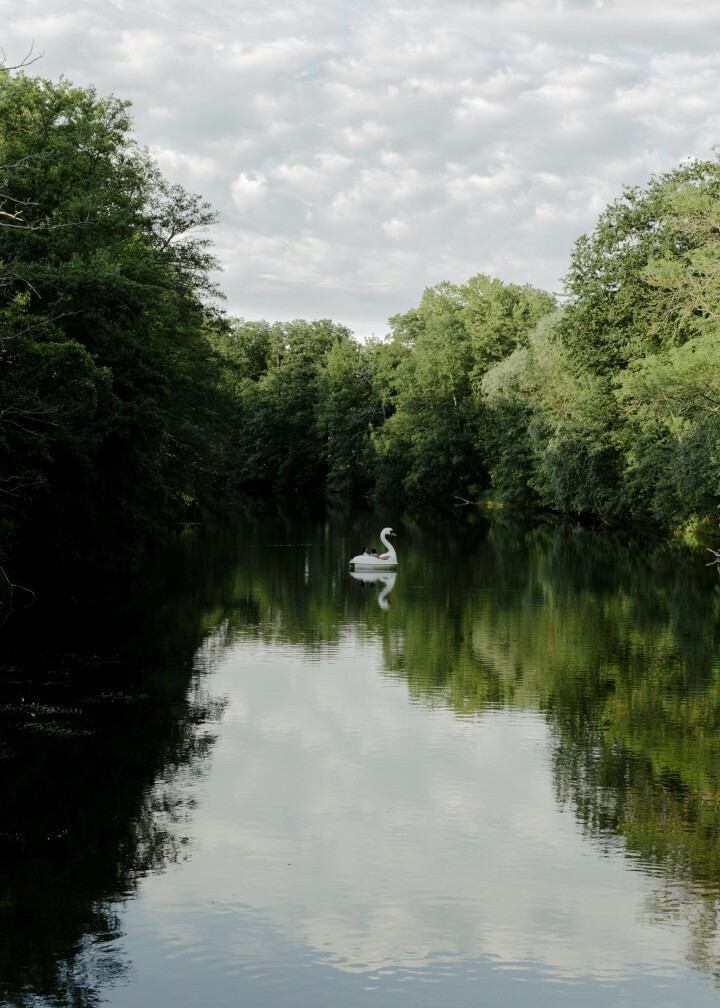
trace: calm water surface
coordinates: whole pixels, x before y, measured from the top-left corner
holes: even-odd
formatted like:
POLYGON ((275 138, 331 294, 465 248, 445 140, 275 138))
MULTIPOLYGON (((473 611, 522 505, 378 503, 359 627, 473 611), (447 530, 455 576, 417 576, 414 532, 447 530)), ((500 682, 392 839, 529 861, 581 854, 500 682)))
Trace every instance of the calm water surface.
POLYGON ((222 531, 186 530, 129 593, 68 614, 42 606, 16 615, 3 626, 0 708, 0 989, 3 1005, 217 1006, 424 1005, 717 1006, 720 993, 720 661, 718 576, 702 556, 627 536, 557 525, 528 525, 459 512, 456 520, 428 528, 392 519, 251 520, 222 531), (398 526, 399 572, 388 582, 366 583, 349 575, 346 559, 375 541, 384 522, 398 526))

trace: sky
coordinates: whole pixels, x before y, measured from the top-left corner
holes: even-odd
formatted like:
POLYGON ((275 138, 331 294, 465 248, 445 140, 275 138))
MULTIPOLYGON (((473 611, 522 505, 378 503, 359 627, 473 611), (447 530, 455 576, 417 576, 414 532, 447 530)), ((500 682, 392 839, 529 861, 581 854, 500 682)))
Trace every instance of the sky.
POLYGON ((425 288, 444 281, 460 284, 479 273, 560 293, 575 242, 627 185, 646 185, 653 175, 672 170, 688 158, 711 158, 720 135, 720 6, 713 0, 412 0, 206 0, 0 0, 0 42, 8 64, 19 62, 30 49, 41 57, 26 72, 69 81, 131 101, 135 139, 152 154, 166 178, 207 199, 220 216, 210 233, 223 272, 217 277, 230 314, 249 320, 331 319, 350 328, 359 340, 388 333, 388 318, 418 305, 425 288))

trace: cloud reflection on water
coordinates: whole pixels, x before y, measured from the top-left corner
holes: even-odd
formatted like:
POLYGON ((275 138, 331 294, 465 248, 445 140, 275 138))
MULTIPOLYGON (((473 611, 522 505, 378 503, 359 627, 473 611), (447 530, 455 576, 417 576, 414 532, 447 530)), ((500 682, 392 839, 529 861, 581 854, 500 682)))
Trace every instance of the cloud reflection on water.
POLYGON ((624 857, 621 841, 596 843, 582 834, 574 815, 558 806, 553 785, 550 731, 540 713, 494 709, 477 718, 459 720, 448 710, 409 705, 404 684, 379 677, 380 648, 345 638, 326 660, 309 662, 292 648, 277 646, 271 650, 241 640, 227 652, 213 683, 229 700, 196 828, 197 848, 182 873, 147 879, 142 913, 153 916, 157 941, 203 949, 210 941, 208 917, 184 911, 201 903, 224 907, 223 955, 241 961, 262 958, 262 949, 248 947, 244 931, 250 913, 287 941, 305 946, 316 959, 344 971, 368 974, 398 970, 417 974, 449 963, 461 970, 488 956, 498 970, 526 973, 527 980, 586 981, 615 984, 639 975, 655 985, 686 970, 685 928, 647 908, 657 904, 657 884, 624 857))

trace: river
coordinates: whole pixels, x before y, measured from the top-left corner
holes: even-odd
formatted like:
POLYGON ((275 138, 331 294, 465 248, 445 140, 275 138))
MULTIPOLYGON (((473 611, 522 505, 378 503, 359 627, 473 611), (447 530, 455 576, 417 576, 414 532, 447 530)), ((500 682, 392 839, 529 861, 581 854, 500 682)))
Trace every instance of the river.
POLYGON ((72 606, 43 602, 8 616, 0 632, 0 1004, 10 1006, 201 1006, 249 1008, 424 1005, 433 1006, 716 1006, 720 989, 720 599, 718 574, 702 554, 642 534, 460 508, 448 518, 420 521, 392 515, 245 515, 231 526, 183 528, 121 592, 109 586, 72 606), (398 573, 377 583, 352 577, 347 558, 375 544, 383 523, 397 528, 398 573))

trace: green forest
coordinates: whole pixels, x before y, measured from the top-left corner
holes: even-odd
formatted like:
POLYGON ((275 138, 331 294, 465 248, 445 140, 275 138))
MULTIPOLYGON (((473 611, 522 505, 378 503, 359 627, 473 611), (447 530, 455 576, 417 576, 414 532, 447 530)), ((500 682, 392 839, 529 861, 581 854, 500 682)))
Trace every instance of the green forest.
POLYGON ((690 161, 621 193, 573 248, 562 297, 483 275, 426 289, 418 305, 389 318, 387 338, 360 343, 346 327, 329 320, 251 321, 230 317, 211 278, 217 267, 209 237, 216 215, 206 201, 165 179, 133 137, 129 103, 70 84, 7 71, 0 80, 0 562, 12 569, 23 552, 104 570, 135 564, 148 543, 161 538, 172 525, 229 510, 246 498, 296 494, 306 498, 402 502, 409 510, 491 501, 579 516, 716 532, 720 485, 720 160, 690 161))

